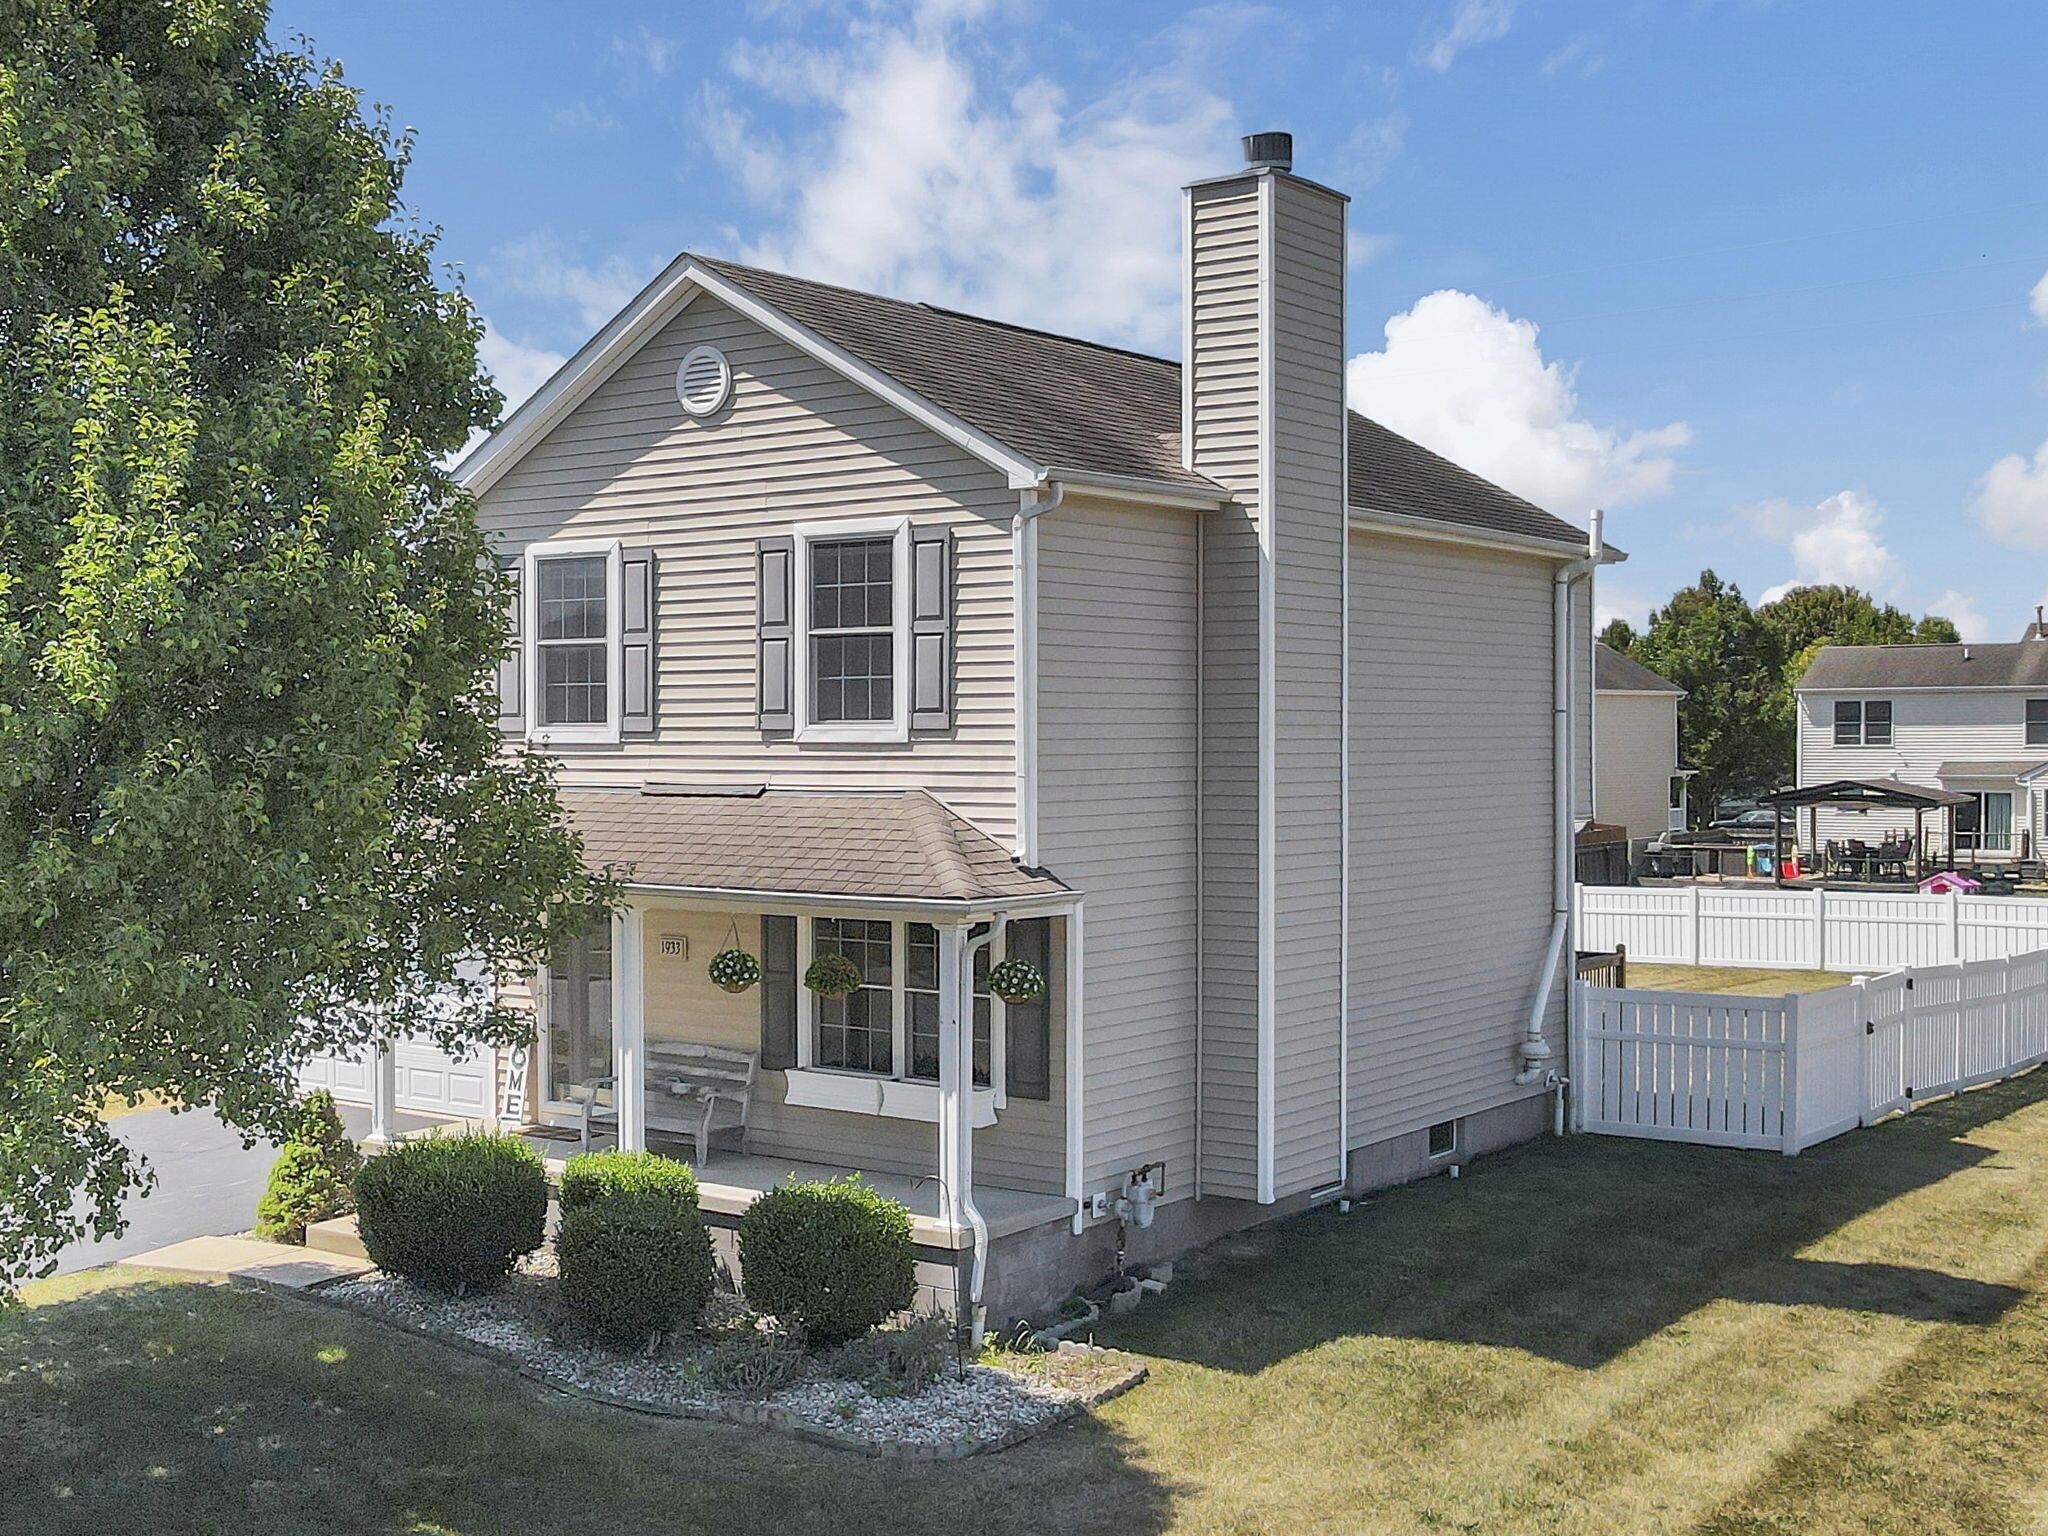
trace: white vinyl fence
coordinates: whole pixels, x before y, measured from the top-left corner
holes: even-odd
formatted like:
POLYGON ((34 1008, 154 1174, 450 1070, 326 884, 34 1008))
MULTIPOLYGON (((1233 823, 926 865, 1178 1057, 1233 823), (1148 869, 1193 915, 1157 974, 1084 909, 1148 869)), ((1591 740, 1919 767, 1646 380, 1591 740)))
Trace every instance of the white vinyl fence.
POLYGON ((1580 950, 1611 950, 1623 945, 1634 962, 1868 972, 2010 957, 2048 948, 2048 898, 1864 893, 1831 891, 1711 890, 1697 886, 1648 888, 1580 886, 1577 890, 1580 950))
POLYGON ((1908 968, 1815 993, 1775 997, 1663 992, 1580 984, 1574 1044, 1575 1125, 1590 1132, 1780 1150, 1788 1155, 1918 1102, 2012 1075, 2048 1059, 2048 950, 2015 957, 1908 968))

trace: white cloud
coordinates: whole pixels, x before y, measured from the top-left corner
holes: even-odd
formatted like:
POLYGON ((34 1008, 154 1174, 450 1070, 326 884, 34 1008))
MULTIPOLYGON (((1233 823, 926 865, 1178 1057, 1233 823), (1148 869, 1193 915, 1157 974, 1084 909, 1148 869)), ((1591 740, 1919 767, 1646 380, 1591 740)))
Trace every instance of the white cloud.
POLYGON ((1547 76, 1554 76, 1569 69, 1583 78, 1589 78, 1601 71, 1609 61, 1599 50, 1596 40, 1590 36, 1582 36, 1549 54, 1542 62, 1542 72, 1547 76))
POLYGON ((1517 0, 1461 0, 1447 28, 1436 36, 1422 55, 1422 62, 1437 72, 1447 72, 1460 53, 1472 47, 1496 40, 1506 35, 1512 26, 1517 0))
POLYGON ((1394 244, 1394 237, 1389 234, 1376 234, 1346 229, 1346 267, 1355 270, 1366 266, 1376 260, 1394 244))
POLYGON ((479 362, 504 396, 507 415, 537 390, 566 360, 563 354, 518 342, 496 329, 486 317, 478 349, 479 362))
POLYGON ((2048 325, 2048 271, 2041 278, 2029 292, 2029 309, 2035 323, 2048 325))
POLYGON ((1872 594, 1887 594, 1895 590, 1899 562, 1882 540, 1883 512, 1871 498, 1857 491, 1843 490, 1807 508, 1780 499, 1746 508, 1747 519, 1757 535, 1790 548, 1795 577, 1770 588, 1761 595, 1760 603, 1772 602, 1801 586, 1852 585, 1872 594))
POLYGON ((569 257, 552 238, 537 235, 497 248, 486 271, 493 287, 499 291, 572 306, 583 331, 594 332, 609 320, 644 286, 655 270, 655 263, 635 263, 614 255, 595 267, 569 257))
POLYGON ((1594 624, 1597 633, 1615 619, 1623 620, 1639 633, 1647 628, 1649 615, 1657 602, 1633 585, 1610 578, 1604 572, 1596 579, 1594 624))
POLYGON ((1138 346, 1172 349, 1179 339, 1181 184, 1235 164, 1238 126, 1232 106, 1202 83, 1259 13, 1215 6, 1140 50, 1144 61, 1097 97, 1077 101, 1053 78, 1007 78, 959 21, 984 9, 974 4, 937 3, 891 20, 860 19, 829 49, 736 47, 727 59, 733 81, 800 113, 791 138, 769 137, 719 90, 706 97, 703 131, 713 145, 750 145, 755 158, 741 161, 742 186, 773 211, 769 229, 743 249, 744 259, 828 281, 905 295, 1138 346))
POLYGON ((1954 589, 1944 591, 1927 606, 1927 613, 1948 618, 1954 623, 1963 641, 1980 642, 1992 639, 1991 627, 1972 597, 1954 589))
POLYGON ((2048 442, 2042 444, 2030 462, 2022 453, 2009 454, 1996 461, 1978 481, 1975 507, 1985 532, 1999 542, 2024 549, 2048 549, 2048 442))
POLYGON ((569 106, 555 109, 549 115, 557 127, 567 131, 607 132, 617 126, 617 119, 609 113, 596 110, 586 102, 579 101, 569 106))
POLYGON ((675 62, 680 48, 678 40, 654 32, 642 25, 634 36, 614 36, 610 44, 614 58, 624 63, 643 65, 656 75, 666 75, 675 62))
POLYGON ((1352 357, 1346 370, 1348 400, 1356 409, 1537 503, 1569 517, 1668 491, 1678 466, 1673 452, 1691 442, 1691 429, 1682 421, 1639 432, 1599 425, 1581 416, 1571 368, 1543 359, 1534 322, 1514 318, 1470 293, 1441 289, 1385 323, 1386 348, 1352 357))

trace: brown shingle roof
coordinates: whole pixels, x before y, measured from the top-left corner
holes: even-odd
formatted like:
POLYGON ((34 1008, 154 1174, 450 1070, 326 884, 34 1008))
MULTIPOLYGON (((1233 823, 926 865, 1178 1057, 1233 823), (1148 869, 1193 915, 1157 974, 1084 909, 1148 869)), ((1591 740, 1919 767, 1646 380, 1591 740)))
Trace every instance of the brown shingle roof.
MULTIPOLYGON (((874 295, 700 256, 691 257, 958 418, 1044 467, 1137 477, 1211 491, 1217 487, 1181 463, 1181 366, 1173 361, 916 303, 874 295)), ((1500 533, 1583 544, 1583 531, 1353 411, 1350 414, 1348 478, 1353 507, 1500 533)))
POLYGON ((976 903, 1064 894, 1068 889, 1056 878, 1022 869, 999 844, 920 789, 890 794, 815 794, 771 791, 745 794, 564 789, 558 794, 573 829, 583 837, 587 865, 612 869, 630 885, 683 889, 738 890, 787 894, 976 903))
POLYGON ((1629 692, 1666 692, 1676 695, 1685 694, 1684 690, 1636 659, 1596 640, 1594 649, 1595 661, 1595 685, 1598 690, 1629 692))
POLYGON ((1817 653, 1797 686, 1802 689, 1965 688, 1975 686, 2048 686, 2048 642, 2033 640, 2011 643, 1860 646, 1826 646, 1817 653))

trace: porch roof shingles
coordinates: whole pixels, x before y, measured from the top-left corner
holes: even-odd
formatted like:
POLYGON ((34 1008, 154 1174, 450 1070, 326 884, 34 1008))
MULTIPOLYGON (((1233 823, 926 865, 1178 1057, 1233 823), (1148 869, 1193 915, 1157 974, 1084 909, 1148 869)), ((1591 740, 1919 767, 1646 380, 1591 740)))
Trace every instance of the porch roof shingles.
POLYGON ((593 868, 611 867, 628 885, 690 890, 719 890, 967 904, 1065 895, 1069 889, 1056 878, 1021 868, 1001 845, 921 789, 882 794, 842 794, 765 791, 754 795, 613 789, 563 789, 558 796, 593 868))

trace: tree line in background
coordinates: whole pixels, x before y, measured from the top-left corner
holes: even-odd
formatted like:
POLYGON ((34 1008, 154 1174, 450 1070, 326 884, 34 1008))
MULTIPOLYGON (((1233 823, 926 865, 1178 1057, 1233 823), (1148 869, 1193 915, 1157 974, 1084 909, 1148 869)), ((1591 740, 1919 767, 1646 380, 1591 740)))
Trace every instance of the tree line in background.
POLYGON ((1681 761, 1696 770, 1691 803, 1696 820, 1705 820, 1722 797, 1751 794, 1790 783, 1794 775, 1795 687, 1820 646, 1835 644, 1956 643, 1961 637, 1950 619, 1932 614, 1917 618, 1848 585, 1799 587, 1778 599, 1753 608, 1739 589, 1710 569, 1651 614, 1642 633, 1618 618, 1607 625, 1599 638, 1687 691, 1680 705, 1681 761))

